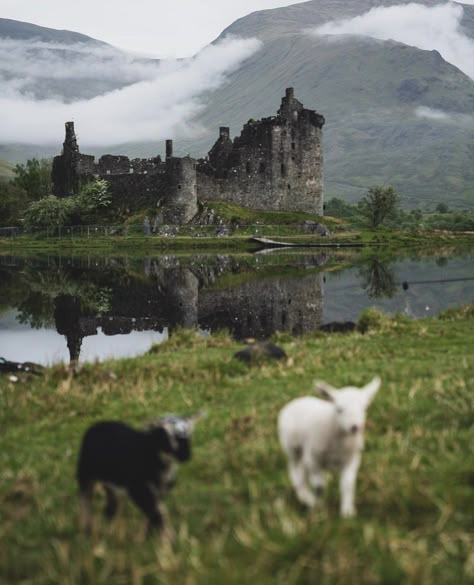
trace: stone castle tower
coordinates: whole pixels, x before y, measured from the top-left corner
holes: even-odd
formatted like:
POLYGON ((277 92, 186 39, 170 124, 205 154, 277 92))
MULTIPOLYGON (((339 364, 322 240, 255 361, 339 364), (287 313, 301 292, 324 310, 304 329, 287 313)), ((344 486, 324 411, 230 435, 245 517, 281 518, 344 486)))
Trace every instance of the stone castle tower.
POLYGON ((276 116, 256 121, 249 120, 238 137, 231 141, 228 128, 221 127, 219 138, 210 151, 208 157, 198 162, 198 196, 233 202, 243 206, 269 210, 298 211, 323 215, 323 179, 322 128, 325 121, 323 116, 311 110, 307 110, 294 96, 294 88, 288 88, 276 116))
POLYGON ((172 140, 166 140, 166 160, 162 161, 160 155, 150 159, 130 159, 125 156, 104 155, 96 162, 93 156, 80 154, 72 122, 67 122, 62 154, 53 159, 53 192, 59 196, 70 196, 78 192, 82 184, 99 177, 107 180, 111 186, 113 206, 126 212, 157 206, 161 207, 164 223, 188 223, 198 212, 198 201, 220 200, 255 209, 304 212, 323 215, 323 177, 322 128, 325 122, 324 117, 313 110, 305 109, 302 103, 295 98, 293 88, 287 88, 276 116, 247 121, 239 136, 232 141, 228 127, 220 127, 218 139, 205 158, 174 157, 172 140))

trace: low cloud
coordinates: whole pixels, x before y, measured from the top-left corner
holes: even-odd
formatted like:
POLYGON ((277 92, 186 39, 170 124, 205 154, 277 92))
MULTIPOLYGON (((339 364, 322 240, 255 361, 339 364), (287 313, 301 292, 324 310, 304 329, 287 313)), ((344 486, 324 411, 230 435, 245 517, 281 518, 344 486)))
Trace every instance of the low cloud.
POLYGON ((474 127, 474 116, 459 113, 447 112, 442 110, 421 106, 416 108, 415 115, 420 118, 436 121, 459 125, 463 126, 465 128, 474 127))
POLYGON ((445 121, 450 119, 450 114, 441 110, 431 108, 423 106, 419 106, 415 111, 417 117, 435 120, 445 121))
POLYGON ((329 22, 311 32, 319 36, 334 35, 357 35, 366 36, 382 40, 393 40, 425 50, 438 50, 445 60, 456 66, 474 80, 474 41, 463 34, 461 24, 463 13, 462 6, 452 3, 445 3, 430 7, 414 3, 410 4, 375 8, 360 16, 351 19, 329 22))
MULTIPOLYGON (((65 56, 57 53, 58 46, 51 47, 44 43, 22 43, 20 48, 16 40, 9 58, 11 70, 4 73, 4 79, 0 86, 0 143, 23 142, 37 144, 57 144, 62 142, 65 120, 75 120, 80 140, 92 146, 119 144, 125 142, 154 141, 193 131, 188 121, 204 107, 200 98, 204 92, 217 88, 225 82, 226 77, 260 48, 261 44, 257 39, 228 38, 220 43, 208 46, 195 57, 182 60, 145 63, 112 48, 87 49, 74 45, 71 53, 65 56), (37 100, 28 89, 42 78, 59 80, 104 79, 123 81, 133 84, 91 99, 66 103, 60 98, 37 100)), ((0 44, 0 62, 8 49, 8 42, 0 44)), ((69 45, 64 51, 72 50, 69 45)))
POLYGON ((94 45, 83 43, 68 44, 50 43, 32 40, 27 41, 5 38, 1 38, 0 43, 0 73, 7 82, 12 78, 23 80, 23 85, 30 84, 43 79, 65 80, 70 79, 102 79, 131 83, 147 79, 151 79, 157 74, 158 62, 150 60, 144 60, 109 45, 94 45))

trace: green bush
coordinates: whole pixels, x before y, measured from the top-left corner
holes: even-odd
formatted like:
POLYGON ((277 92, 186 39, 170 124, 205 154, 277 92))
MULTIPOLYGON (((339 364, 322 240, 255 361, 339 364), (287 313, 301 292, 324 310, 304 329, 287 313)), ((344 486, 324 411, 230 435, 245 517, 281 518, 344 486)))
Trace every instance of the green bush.
POLYGON ((66 225, 76 225, 96 220, 99 214, 111 205, 111 198, 108 181, 100 179, 83 186, 78 195, 60 198, 50 195, 30 204, 27 209, 24 216, 25 225, 27 228, 66 225))
POLYGON ((68 224, 74 210, 74 203, 73 198, 58 198, 52 194, 37 201, 31 203, 26 210, 24 216, 24 220, 26 228, 37 227, 58 226, 68 224))

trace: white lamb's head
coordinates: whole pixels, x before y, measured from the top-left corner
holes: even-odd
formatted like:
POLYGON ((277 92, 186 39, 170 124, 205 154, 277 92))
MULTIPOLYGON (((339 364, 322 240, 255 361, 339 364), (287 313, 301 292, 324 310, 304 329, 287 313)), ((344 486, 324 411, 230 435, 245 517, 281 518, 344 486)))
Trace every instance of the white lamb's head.
POLYGON ((335 410, 337 425, 342 433, 348 435, 356 435, 364 430, 367 408, 375 396, 381 384, 381 379, 376 377, 363 388, 349 387, 345 387, 340 389, 336 389, 324 382, 319 381, 315 382, 314 388, 320 395, 333 403, 335 410))

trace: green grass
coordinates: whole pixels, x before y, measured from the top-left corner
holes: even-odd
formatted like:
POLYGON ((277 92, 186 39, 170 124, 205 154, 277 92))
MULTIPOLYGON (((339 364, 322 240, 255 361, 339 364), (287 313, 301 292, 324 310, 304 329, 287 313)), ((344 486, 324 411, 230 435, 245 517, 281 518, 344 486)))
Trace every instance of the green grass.
POLYGON ((206 207, 213 210, 219 217, 227 221, 236 220, 240 223, 246 225, 251 225, 260 224, 277 226, 302 224, 306 220, 324 223, 330 228, 341 223, 339 219, 325 217, 307 213, 299 212, 273 211, 267 211, 242 207, 236 204, 220 201, 205 201, 206 207))
POLYGON ((169 342, 143 357, 84 366, 74 378, 61 366, 48 370, 43 378, 24 379, 13 386, 4 375, 0 380, 0 582, 7 584, 221 584, 313 584, 395 585, 468 584, 474 577, 473 542, 469 512, 472 507, 474 468, 472 459, 474 358, 472 352, 473 307, 449 312, 440 319, 413 321, 401 317, 392 320, 371 312, 364 317, 365 334, 317 335, 296 339, 287 335, 277 338, 290 357, 289 364, 269 363, 250 367, 232 359, 233 352, 241 346, 223 334, 204 339, 188 331, 178 331, 169 342), (137 425, 164 412, 191 412, 205 407, 209 415, 196 429, 193 460, 180 468, 177 486, 166 500, 177 536, 175 542, 144 541, 142 516, 125 499, 118 517, 109 527, 102 518, 97 494, 96 527, 91 541, 79 534, 77 523, 77 490, 74 477, 76 459, 82 433, 94 420, 117 418, 137 425), (293 496, 276 436, 276 419, 279 409, 291 398, 309 392, 316 377, 337 385, 366 383, 376 373, 384 382, 368 416, 367 442, 358 482, 356 520, 339 519, 336 481, 331 484, 324 509, 312 512, 302 509, 293 496))

